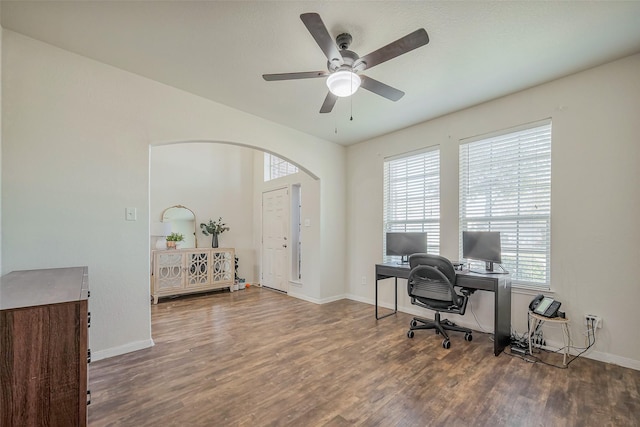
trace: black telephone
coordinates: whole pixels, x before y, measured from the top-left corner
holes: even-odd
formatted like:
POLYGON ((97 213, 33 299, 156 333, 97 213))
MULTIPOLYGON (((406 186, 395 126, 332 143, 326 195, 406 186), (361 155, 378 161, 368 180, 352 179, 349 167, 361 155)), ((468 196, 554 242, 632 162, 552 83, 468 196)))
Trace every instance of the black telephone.
POLYGON ((543 316, 548 317, 556 317, 558 310, 561 306, 561 302, 555 300, 549 297, 539 294, 532 300, 529 306, 530 311, 543 316))

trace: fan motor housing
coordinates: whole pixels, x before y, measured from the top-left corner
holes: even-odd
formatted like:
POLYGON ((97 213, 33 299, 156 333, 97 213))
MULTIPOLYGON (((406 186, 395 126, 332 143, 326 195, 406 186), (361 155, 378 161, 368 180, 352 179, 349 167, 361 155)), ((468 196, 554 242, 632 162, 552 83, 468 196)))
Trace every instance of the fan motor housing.
POLYGON ((346 69, 348 70, 359 71, 352 68, 355 61, 359 59, 359 56, 355 52, 345 49, 341 49, 340 53, 343 59, 343 64, 341 65, 327 61, 327 68, 332 72, 336 71, 339 69, 346 69))
POLYGON ((348 33, 340 33, 336 38, 336 43, 340 50, 347 50, 350 45, 352 41, 352 36, 348 33))

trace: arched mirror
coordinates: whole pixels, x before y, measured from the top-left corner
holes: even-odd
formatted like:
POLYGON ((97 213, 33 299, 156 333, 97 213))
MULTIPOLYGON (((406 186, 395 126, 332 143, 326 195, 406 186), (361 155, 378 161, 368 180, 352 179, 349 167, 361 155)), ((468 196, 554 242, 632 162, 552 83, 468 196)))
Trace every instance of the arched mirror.
POLYGON ((162 215, 162 223, 171 223, 171 232, 182 234, 185 240, 178 245, 179 248, 196 248, 196 224, 194 212, 182 205, 177 205, 166 209, 165 209, 162 215))

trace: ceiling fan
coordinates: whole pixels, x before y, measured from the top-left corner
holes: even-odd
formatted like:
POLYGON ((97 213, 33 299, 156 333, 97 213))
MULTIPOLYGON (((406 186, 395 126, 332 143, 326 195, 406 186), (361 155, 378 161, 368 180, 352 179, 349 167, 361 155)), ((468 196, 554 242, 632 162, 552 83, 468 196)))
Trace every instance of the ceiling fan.
POLYGON ((362 57, 348 49, 353 37, 347 33, 338 34, 335 44, 318 13, 304 13, 299 16, 327 58, 327 71, 300 72, 273 74, 263 74, 264 80, 270 81, 304 79, 309 78, 327 77, 327 84, 329 91, 319 113, 328 113, 332 111, 338 97, 346 97, 352 95, 360 87, 393 101, 397 101, 404 96, 404 92, 359 73, 429 43, 429 38, 424 28, 419 29, 385 46, 362 57))

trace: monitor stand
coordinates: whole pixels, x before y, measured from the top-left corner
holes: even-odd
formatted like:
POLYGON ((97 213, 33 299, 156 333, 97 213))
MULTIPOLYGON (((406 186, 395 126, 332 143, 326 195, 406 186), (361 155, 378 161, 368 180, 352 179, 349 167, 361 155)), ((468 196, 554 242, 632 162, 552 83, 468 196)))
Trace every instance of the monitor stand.
MULTIPOLYGON (((471 272, 481 274, 508 274, 508 272, 501 267, 502 271, 494 271, 494 262, 486 261, 485 262, 485 269, 484 271, 480 270, 468 270, 471 272)), ((500 265, 499 262, 498 265, 500 265)))
POLYGON ((405 256, 401 256, 401 261, 396 263, 399 265, 404 265, 409 264, 409 256, 407 255, 405 256))

